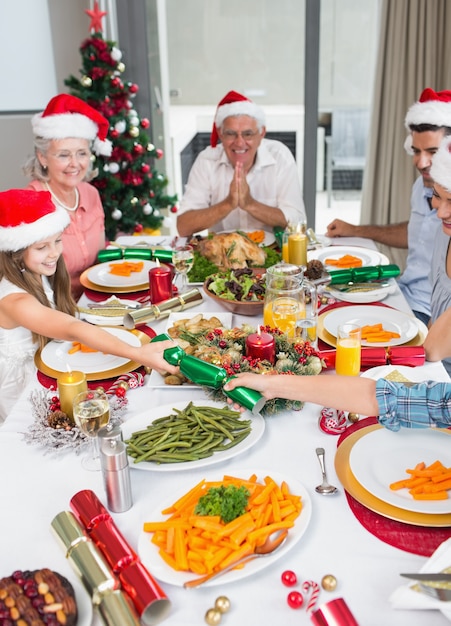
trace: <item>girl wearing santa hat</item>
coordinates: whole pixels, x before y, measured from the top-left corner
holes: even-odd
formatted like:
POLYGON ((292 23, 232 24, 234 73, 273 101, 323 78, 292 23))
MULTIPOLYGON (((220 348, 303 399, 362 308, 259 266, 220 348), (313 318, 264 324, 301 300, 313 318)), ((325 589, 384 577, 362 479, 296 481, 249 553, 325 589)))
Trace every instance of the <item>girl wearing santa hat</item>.
POLYGON ((99 327, 75 318, 76 306, 70 292, 70 280, 62 254, 62 234, 71 221, 67 211, 54 206, 50 192, 13 189, 0 193, 0 389, 0 423, 4 420, 24 388, 36 375, 34 356, 37 349, 43 347, 50 338, 83 343, 98 351, 122 357, 156 369, 176 372, 177 368, 170 365, 163 359, 163 351, 173 345, 172 341, 157 342, 139 347, 133 347, 99 327))
POLYGON ((99 154, 107 155, 111 153, 111 143, 106 139, 109 126, 108 121, 101 114, 79 98, 66 94, 60 94, 51 99, 44 111, 32 117, 35 153, 24 166, 24 173, 33 179, 28 188, 40 191, 45 190, 50 192, 54 205, 66 211, 70 219, 70 224, 63 234, 64 256, 71 280, 72 293, 75 299, 79 298, 83 290, 80 281, 80 275, 86 269, 95 264, 98 251, 105 247, 104 212, 98 190, 88 183, 96 174, 92 168, 91 150, 99 154))

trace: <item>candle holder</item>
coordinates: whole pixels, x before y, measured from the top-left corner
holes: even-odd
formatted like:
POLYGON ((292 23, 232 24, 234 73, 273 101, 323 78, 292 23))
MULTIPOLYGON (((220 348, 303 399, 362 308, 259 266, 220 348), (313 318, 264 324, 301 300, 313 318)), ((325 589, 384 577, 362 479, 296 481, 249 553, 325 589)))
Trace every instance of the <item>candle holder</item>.
POLYGON ((71 421, 74 424, 73 409, 73 399, 80 393, 87 391, 87 382, 85 373, 78 371, 71 371, 60 374, 57 379, 57 385, 61 411, 65 413, 71 421))
POLYGON ((161 266, 157 259, 157 266, 150 269, 148 274, 149 276, 149 290, 150 302, 154 305, 171 298, 173 294, 173 272, 171 268, 163 263, 161 266))

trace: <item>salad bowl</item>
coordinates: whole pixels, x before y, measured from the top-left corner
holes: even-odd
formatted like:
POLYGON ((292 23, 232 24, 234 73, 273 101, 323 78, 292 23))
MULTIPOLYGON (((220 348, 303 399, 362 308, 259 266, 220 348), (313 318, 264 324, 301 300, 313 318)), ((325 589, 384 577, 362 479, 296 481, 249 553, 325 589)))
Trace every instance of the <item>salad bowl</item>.
POLYGON ((230 312, 246 316, 254 316, 263 314, 265 286, 265 270, 261 268, 257 269, 244 268, 239 270, 229 270, 209 276, 203 283, 203 288, 206 294, 216 302, 230 312), (245 295, 238 299, 243 291, 245 295), (250 288, 250 284, 255 285, 250 288), (251 297, 257 298, 259 299, 251 299, 251 297))

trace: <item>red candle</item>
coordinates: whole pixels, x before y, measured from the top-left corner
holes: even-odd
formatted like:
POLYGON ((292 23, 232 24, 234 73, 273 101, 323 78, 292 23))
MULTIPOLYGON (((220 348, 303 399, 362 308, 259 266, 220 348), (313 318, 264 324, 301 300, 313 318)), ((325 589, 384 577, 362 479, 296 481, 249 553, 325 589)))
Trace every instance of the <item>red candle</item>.
POLYGON ((273 364, 275 361, 275 341, 273 336, 268 333, 262 333, 260 327, 258 327, 258 332, 249 335, 246 339, 246 356, 263 360, 267 360, 273 364))
POLYGON ((173 277, 173 273, 170 267, 166 265, 160 265, 157 259, 157 266, 149 270, 149 291, 150 301, 152 304, 156 304, 160 302, 168 299, 173 296, 173 287, 172 283, 173 277))

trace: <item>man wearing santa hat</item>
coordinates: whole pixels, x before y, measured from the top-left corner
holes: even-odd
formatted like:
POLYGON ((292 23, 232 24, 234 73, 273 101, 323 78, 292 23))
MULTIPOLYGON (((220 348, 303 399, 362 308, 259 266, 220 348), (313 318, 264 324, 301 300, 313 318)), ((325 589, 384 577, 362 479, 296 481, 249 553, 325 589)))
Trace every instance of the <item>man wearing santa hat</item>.
POLYGON ((265 115, 261 108, 244 96, 231 90, 218 104, 211 136, 211 145, 200 153, 193 164, 181 203, 177 221, 178 232, 182 236, 190 236, 194 233, 207 229, 215 232, 237 230, 251 231, 261 229, 272 232, 273 227, 285 228, 289 222, 294 223, 306 220, 296 163, 289 149, 279 141, 265 139, 265 115))
POLYGON ((330 223, 326 234, 330 237, 365 237, 386 245, 401 248, 408 248, 408 253, 405 270, 399 280, 399 285, 416 317, 428 325, 431 314, 431 287, 429 279, 430 260, 439 223, 436 212, 431 203, 433 182, 430 173, 433 156, 437 151, 444 136, 451 134, 451 91, 436 92, 427 87, 422 93, 418 101, 409 108, 405 120, 405 125, 410 133, 405 142, 406 151, 413 156, 413 162, 420 175, 412 187, 411 202, 411 213, 409 221, 393 224, 356 226, 337 219, 330 223))

